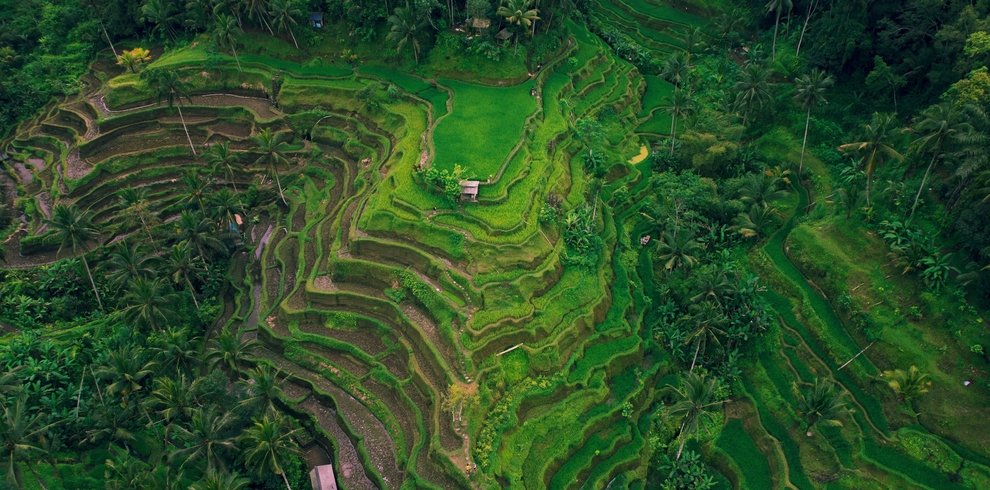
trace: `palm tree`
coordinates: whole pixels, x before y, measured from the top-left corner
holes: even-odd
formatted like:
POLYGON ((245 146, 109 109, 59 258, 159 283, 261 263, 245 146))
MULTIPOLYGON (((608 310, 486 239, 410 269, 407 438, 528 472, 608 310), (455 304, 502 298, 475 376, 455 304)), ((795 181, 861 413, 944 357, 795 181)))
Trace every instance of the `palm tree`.
POLYGON ((141 75, 146 81, 149 87, 154 93, 158 103, 165 99, 170 109, 174 106, 177 110, 191 149, 194 156, 197 154, 183 116, 181 110, 181 99, 186 98, 191 104, 191 97, 187 94, 187 90, 185 85, 174 70, 165 68, 158 68, 144 71, 141 75))
POLYGON ((224 230, 231 228, 231 224, 236 224, 236 220, 235 216, 244 214, 245 210, 240 197, 226 189, 222 189, 209 195, 207 201, 207 209, 210 217, 224 230))
POLYGON ((243 406, 260 406, 265 412, 274 413, 275 409, 275 401, 281 398, 282 393, 281 386, 285 381, 285 378, 279 379, 280 371, 265 364, 260 364, 248 373, 248 379, 242 382, 248 395, 239 404, 243 406))
POLYGON ((228 142, 225 141, 218 144, 212 145, 205 153, 205 158, 208 163, 213 166, 223 166, 226 170, 231 183, 235 192, 237 192, 236 184, 232 168, 232 164, 237 162, 237 155, 230 150, 228 142))
POLYGON ((797 412, 807 424, 807 437, 813 437, 812 429, 818 425, 837 426, 842 426, 842 418, 850 412, 846 404, 844 393, 838 389, 836 383, 830 379, 822 378, 816 378, 814 384, 799 393, 796 398, 798 403, 797 412))
POLYGON ((810 19, 814 13, 815 9, 817 8, 818 0, 809 0, 805 19, 800 32, 799 40, 796 47, 796 52, 795 56, 799 56, 804 37, 805 36, 810 19))
POLYGON ((175 450, 169 458, 176 460, 181 460, 180 469, 191 461, 206 460, 208 469, 224 468, 222 452, 236 449, 233 438, 229 434, 233 420, 229 411, 219 415, 214 405, 209 405, 206 409, 194 409, 188 429, 182 425, 177 425, 177 432, 186 443, 185 447, 175 450))
MULTIPOLYGON (((56 230, 56 234, 61 242, 57 255, 67 246, 71 247, 73 255, 77 254, 78 248, 84 247, 86 243, 96 238, 99 233, 98 229, 92 222, 88 212, 81 211, 75 206, 58 204, 53 210, 51 219, 46 220, 47 224, 56 230)), ((103 304, 91 272, 85 253, 80 256, 99 306, 100 310, 104 310, 103 304)))
POLYGON ((787 197, 787 192, 780 188, 781 178, 774 175, 769 175, 763 172, 760 172, 746 175, 743 179, 739 191, 741 201, 748 204, 763 205, 770 205, 773 201, 787 197))
POLYGON ((243 9, 246 11, 249 18, 257 20, 263 26, 274 36, 274 33, 267 20, 268 13, 266 5, 270 0, 242 0, 243 4, 243 9))
POLYGON ((24 482, 20 469, 20 463, 24 462, 42 489, 47 488, 34 467, 35 455, 44 453, 45 442, 48 431, 57 424, 42 425, 44 414, 38 413, 31 416, 27 406, 28 396, 26 391, 22 391, 13 403, 3 403, 3 415, 0 421, 0 447, 4 452, 7 459, 6 478, 8 483, 14 488, 24 488, 24 482))
POLYGON ((174 2, 163 0, 147 0, 140 8, 141 22, 149 22, 154 24, 152 31, 160 34, 164 33, 171 41, 175 42, 175 30, 173 26, 175 13, 173 9, 174 2))
POLYGON ((928 392, 931 388, 933 384, 928 375, 922 372, 913 364, 907 371, 900 369, 883 371, 882 376, 887 380, 887 384, 894 392, 898 399, 905 403, 910 404, 911 400, 920 396, 928 392))
POLYGON ((123 208, 123 212, 118 215, 122 218, 130 218, 137 217, 148 237, 150 243, 155 243, 149 224, 149 202, 147 196, 147 192, 145 188, 128 187, 118 192, 120 203, 123 208))
POLYGON ((232 52, 240 72, 242 70, 236 50, 237 38, 241 35, 242 31, 237 22, 232 16, 226 14, 222 14, 216 17, 211 35, 214 43, 220 48, 229 48, 232 52))
POLYGON ((261 154, 255 163, 266 163, 269 165, 278 187, 280 197, 285 205, 287 204, 280 182, 277 165, 288 161, 285 155, 288 146, 285 142, 280 140, 277 134, 271 132, 270 128, 265 128, 258 134, 251 139, 258 145, 258 152, 261 154))
POLYGON ((143 350, 130 345, 124 345, 107 353, 107 358, 103 361, 102 365, 95 370, 95 376, 110 382, 103 391, 109 395, 119 397, 121 407, 129 407, 131 399, 131 395, 144 389, 144 383, 154 372, 156 367, 154 362, 145 360, 143 350))
POLYGON ((288 31, 296 49, 300 49, 292 31, 292 26, 297 24, 296 17, 302 16, 302 12, 292 3, 287 0, 272 0, 270 4, 269 10, 272 17, 272 22, 279 31, 286 30, 288 31))
MULTIPOLYGON (((533 0, 505 0, 505 3, 499 6, 496 14, 504 18, 510 24, 517 26, 526 33, 531 34, 530 27, 535 33, 535 25, 536 21, 540 20, 539 13, 539 9, 531 8, 533 0)), ((518 33, 515 40, 515 47, 518 48, 518 33)))
POLYGON ((958 106, 950 102, 943 102, 928 108, 922 112, 920 121, 911 129, 920 135, 912 144, 917 153, 931 153, 932 157, 924 175, 913 203, 908 220, 910 223, 930 173, 935 163, 942 155, 945 144, 950 140, 957 140, 965 137, 974 132, 973 126, 967 119, 980 110, 971 105, 958 106))
POLYGON ((235 331, 228 328, 222 331, 214 341, 213 345, 206 351, 206 359, 208 367, 212 369, 219 366, 233 376, 238 370, 240 364, 256 349, 259 344, 257 340, 246 337, 239 331, 235 331))
POLYGON ((690 67, 684 54, 680 52, 677 52, 664 60, 661 67, 661 76, 665 79, 673 84, 676 92, 687 80, 689 75, 690 67))
POLYGON ((862 155, 862 163, 866 178, 866 188, 867 208, 872 207, 871 195, 872 183, 872 177, 875 170, 885 162, 887 158, 892 158, 898 161, 902 161, 904 157, 892 147, 890 143, 894 130, 894 115, 886 113, 873 113, 871 122, 863 125, 863 138, 859 141, 841 145, 837 148, 843 152, 855 152, 862 155))
POLYGON ((746 238, 757 238, 766 235, 770 227, 774 223, 776 216, 776 212, 774 208, 765 203, 757 203, 752 205, 748 211, 743 213, 739 213, 733 220, 732 229, 741 235, 746 238))
POLYGON ((299 429, 286 431, 283 425, 283 418, 266 416, 259 420, 255 420, 253 425, 245 430, 240 439, 245 447, 243 455, 248 465, 254 466, 260 476, 271 473, 281 476, 288 490, 291 490, 284 468, 287 456, 302 454, 293 436, 299 429))
POLYGON ((762 109, 772 101, 772 96, 769 89, 768 70, 758 65, 748 62, 741 73, 741 78, 733 85, 736 92, 735 103, 737 110, 742 110, 744 118, 742 126, 748 126, 748 119, 754 111, 762 109))
POLYGON ((106 277, 116 288, 121 288, 134 280, 141 278, 148 278, 154 275, 154 259, 143 252, 140 245, 121 242, 115 246, 114 250, 110 255, 106 265, 106 277))
POLYGON ((697 255, 702 249, 701 244, 695 240, 693 233, 674 228, 674 231, 665 231, 658 241, 658 246, 657 253, 660 260, 664 262, 664 268, 669 271, 681 267, 689 268, 697 263, 697 255))
POLYGON ((681 387, 674 390, 680 400, 669 407, 669 414, 674 417, 683 417, 678 436, 681 440, 675 460, 679 460, 688 438, 696 432, 704 421, 714 416, 712 410, 721 405, 724 401, 718 399, 718 379, 709 379, 705 376, 690 372, 682 378, 681 387))
POLYGON ((805 155, 810 119, 811 110, 815 107, 826 102, 824 94, 827 89, 834 84, 834 79, 823 71, 814 68, 810 73, 805 74, 795 80, 795 91, 794 98, 800 107, 806 110, 806 121, 803 138, 801 155, 798 174, 800 176, 803 171, 803 164, 805 155))
POLYGON ((172 326, 165 329, 159 334, 152 336, 149 346, 156 363, 165 372, 183 373, 191 370, 200 364, 201 360, 199 348, 199 336, 191 335, 188 327, 176 327, 172 326))
POLYGON ((776 46, 777 37, 781 13, 785 10, 789 12, 792 10, 793 6, 792 0, 768 0, 765 6, 766 13, 775 13, 775 26, 772 47, 772 60, 775 60, 776 46))
POLYGON ((408 45, 412 48, 416 64, 418 64, 418 57, 420 49, 420 43, 418 39, 418 33, 426 27, 426 21, 415 13, 410 7, 397 7, 392 15, 388 16, 388 23, 390 27, 386 40, 394 44, 397 52, 401 51, 404 46, 408 45))
POLYGON ((209 184, 199 177, 199 172, 195 169, 187 169, 182 176, 182 181, 187 190, 181 200, 188 205, 193 204, 197 205, 199 211, 205 211, 205 207, 203 203, 204 196, 208 194, 209 190, 208 188, 209 184))
POLYGON ((710 342, 721 345, 721 338, 727 335, 723 328, 728 323, 728 319, 716 302, 707 300, 696 305, 692 305, 693 313, 685 318, 695 326, 690 332, 685 340, 685 344, 695 343, 695 349, 689 371, 693 371, 700 352, 706 350, 710 342))
POLYGON ((191 490, 242 490, 248 487, 250 481, 240 476, 235 472, 224 472, 214 469, 208 469, 203 479, 190 487, 191 490))
POLYGON ((213 222, 199 213, 186 210, 181 213, 177 222, 177 237, 180 243, 186 243, 198 258, 205 260, 214 253, 222 252, 226 249, 224 245, 216 236, 217 232, 213 222))
POLYGON ((183 373, 175 378, 160 376, 155 378, 150 397, 145 399, 145 403, 161 417, 166 424, 164 438, 167 443, 173 426, 177 422, 190 420, 192 414, 198 404, 195 400, 193 386, 187 379, 183 373))
POLYGON ((197 275, 206 271, 206 269, 203 265, 201 259, 193 256, 191 247, 188 242, 183 241, 174 245, 165 259, 167 269, 171 274, 173 282, 177 284, 181 282, 187 287, 191 297, 197 310, 200 308, 196 295, 196 291, 190 279, 190 275, 197 275))
POLYGON ((170 287, 159 278, 153 279, 139 277, 131 281, 129 288, 123 297, 124 303, 128 305, 123 310, 124 316, 130 321, 140 326, 156 329, 175 318, 177 312, 173 309, 175 302, 175 296, 170 287))
POLYGON ((674 155, 676 136, 677 122, 678 118, 687 118, 694 114, 696 108, 694 102, 682 91, 676 90, 668 100, 669 101, 664 107, 670 114, 672 118, 671 139, 670 156, 674 155))

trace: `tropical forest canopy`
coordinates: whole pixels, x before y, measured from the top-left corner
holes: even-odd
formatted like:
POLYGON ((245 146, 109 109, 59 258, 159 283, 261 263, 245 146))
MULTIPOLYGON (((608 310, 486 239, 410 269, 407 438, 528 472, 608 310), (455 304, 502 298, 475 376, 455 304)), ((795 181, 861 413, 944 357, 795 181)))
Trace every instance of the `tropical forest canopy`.
POLYGON ((990 95, 990 1, 976 0, 25 0, 0 8, 0 431, 3 488, 309 489, 311 468, 331 464, 339 488, 361 488, 990 488, 990 425, 984 409, 990 392, 990 164, 986 152, 990 95))

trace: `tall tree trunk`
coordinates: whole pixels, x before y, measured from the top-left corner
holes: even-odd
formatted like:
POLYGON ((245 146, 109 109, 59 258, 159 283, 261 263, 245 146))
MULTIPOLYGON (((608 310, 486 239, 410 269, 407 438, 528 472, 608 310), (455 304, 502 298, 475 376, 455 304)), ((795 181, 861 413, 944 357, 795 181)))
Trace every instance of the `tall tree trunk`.
POLYGON ((276 167, 274 163, 272 163, 272 171, 275 177, 275 178, 279 192, 280 197, 284 204, 287 205, 287 201, 284 197, 284 194, 281 186, 278 172, 276 167))
POLYGON ((284 471, 283 470, 280 474, 286 486, 287 490, 292 490, 290 485, 288 481, 284 471))
MULTIPOLYGON (((81 257, 88 277, 92 287, 94 293, 101 311, 105 311, 103 304, 94 280, 87 260, 84 253, 81 257)), ((75 246, 74 249, 75 254, 75 246)))
POLYGON ((670 156, 672 157, 674 156, 676 136, 677 111, 675 110, 672 116, 672 126, 671 141, 670 156))
POLYGON ((189 278, 187 273, 183 273, 184 278, 187 285, 189 289, 196 308, 198 310, 201 308, 196 297, 196 292, 189 278))
POLYGON ((926 183, 931 170, 938 156, 938 152, 936 151, 933 156, 928 167, 927 168, 922 181, 915 198, 912 206, 910 214, 907 220, 909 224, 911 222, 921 195, 926 183))
POLYGON ((119 57, 119 56, 116 50, 108 33, 105 28, 102 18, 100 18, 100 22, 101 28, 114 55, 115 59, 119 57))
POLYGON ((771 60, 774 61, 775 59, 776 45, 779 25, 780 17, 780 8, 779 6, 776 13, 775 26, 772 44, 772 56, 771 60))
POLYGON ((802 147, 800 160, 799 167, 798 177, 800 178, 802 174, 803 170, 803 165, 805 157, 806 147, 810 122, 810 107, 806 114, 806 122, 804 130, 802 147))
POLYGON ((799 40, 796 50, 796 56, 799 56, 804 37, 811 17, 814 12, 817 2, 817 0, 810 0, 807 14, 800 33, 799 40))
POLYGON ((190 146, 192 152, 195 157, 197 154, 189 133, 181 111, 181 108, 179 104, 177 104, 176 107, 177 108, 181 123, 182 123, 187 140, 190 146))
POLYGON ((699 339, 697 342, 696 340, 696 347, 695 351, 689 371, 689 372, 693 372, 694 366, 695 368, 697 358, 700 351, 700 347, 701 343, 699 339))
POLYGON ((239 61, 239 58, 236 52, 236 46, 235 48, 236 41, 233 41, 231 44, 232 51, 235 58, 235 61, 237 64, 239 72, 243 70, 239 61))
POLYGON ((675 460, 679 460, 682 454, 682 452, 687 440, 683 433, 683 428, 684 430, 686 419, 682 423, 678 432, 678 434, 681 438, 681 443, 679 444, 679 448, 675 458, 675 460))
POLYGON ((872 182, 872 172, 867 174, 866 193, 867 208, 872 208, 871 194, 872 182))
POLYGON ((289 26, 288 29, 291 38, 293 42, 296 49, 298 50, 299 48, 297 41, 292 30, 291 26, 289 26))
POLYGON ((234 178, 234 174, 233 173, 232 168, 229 164, 225 164, 228 171, 229 178, 235 192, 236 193, 238 192, 234 178))

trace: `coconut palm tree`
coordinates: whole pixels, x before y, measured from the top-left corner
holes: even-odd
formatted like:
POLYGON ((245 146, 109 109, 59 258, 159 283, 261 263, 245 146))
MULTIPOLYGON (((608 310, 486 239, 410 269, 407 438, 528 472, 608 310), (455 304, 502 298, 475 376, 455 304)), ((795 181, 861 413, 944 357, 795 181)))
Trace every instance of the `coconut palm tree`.
POLYGON ((167 36, 169 40, 174 42, 176 34, 174 26, 176 13, 173 8, 174 2, 163 0, 147 0, 140 8, 140 21, 155 24, 151 32, 167 36))
POLYGON ((224 469, 223 453, 227 451, 234 451, 236 448, 233 437, 229 434, 233 419, 230 412, 219 413, 214 405, 210 405, 205 408, 194 409, 188 428, 182 425, 176 426, 179 437, 185 441, 185 445, 171 453, 170 460, 181 461, 179 468, 183 467, 191 461, 206 460, 207 468, 218 469, 224 469))
POLYGON ((774 208, 765 203, 758 203, 752 205, 748 211, 743 213, 739 213, 733 220, 732 229, 741 235, 746 238, 757 238, 766 235, 771 226, 774 222, 776 217, 776 212, 774 208))
POLYGON ((241 0, 243 9, 247 14, 249 18, 257 21, 259 25, 264 26, 274 37, 274 33, 267 19, 268 17, 267 5, 270 0, 241 0))
POLYGON ((664 268, 669 271, 681 267, 689 268, 698 262, 697 254, 702 250, 702 245, 695 240, 693 233, 675 228, 664 232, 659 239, 657 251, 658 257, 664 264, 664 268))
MULTIPOLYGON (((57 255, 67 246, 71 248, 73 255, 77 255, 78 248, 85 247, 86 243, 96 238, 100 232, 92 222, 89 213, 79 210, 76 206, 58 204, 52 211, 52 218, 44 221, 56 231, 56 236, 61 240, 57 255)), ((103 304, 91 272, 85 253, 80 256, 99 306, 100 310, 104 310, 103 304)))
POLYGON ((236 163, 238 159, 237 154, 230 150, 229 143, 225 141, 218 144, 212 145, 205 153, 206 162, 213 166, 223 166, 226 170, 231 184, 235 192, 237 192, 236 182, 234 176, 232 164, 236 163))
POLYGON ((184 241, 175 244, 165 258, 166 266, 166 270, 170 272, 173 282, 177 284, 181 282, 187 287, 191 297, 197 310, 200 308, 196 295, 197 294, 190 277, 206 272, 206 268, 199 257, 194 257, 192 249, 188 242, 184 241))
POLYGON ((717 303, 708 299, 692 306, 693 313, 685 318, 694 327, 685 339, 685 344, 693 343, 695 347, 691 365, 689 371, 693 371, 700 352, 706 350, 709 343, 721 344, 721 338, 727 335, 723 329, 729 321, 717 303))
POLYGON ((284 30, 288 31, 296 49, 300 49, 293 32, 292 27, 298 23, 296 19, 303 14, 296 5, 288 0, 271 0, 269 7, 269 12, 272 18, 272 23, 279 32, 284 30))
POLYGON ((215 469, 208 469, 205 475, 201 481, 194 484, 189 488, 192 490, 242 490, 248 487, 250 481, 240 476, 235 472, 225 472, 215 469))
POLYGON ((960 106, 947 101, 930 107, 921 113, 921 118, 911 130, 920 136, 911 144, 917 154, 930 153, 932 157, 927 167, 912 206, 908 220, 912 219, 918 203, 931 171, 937 160, 943 156, 943 152, 947 141, 965 139, 974 133, 974 128, 970 121, 974 114, 980 112, 977 108, 968 104, 960 106))
POLYGON ((231 228, 231 225, 236 224, 236 220, 235 216, 245 214, 245 209, 240 197, 233 193, 228 189, 222 189, 209 195, 207 199, 207 207, 208 215, 224 230, 231 228))
POLYGON ((121 407, 129 407, 133 394, 144 390, 145 384, 155 371, 156 365, 151 361, 145 360, 144 350, 128 344, 109 351, 106 358, 94 372, 95 376, 109 383, 104 387, 103 392, 110 396, 119 397, 121 407))
POLYGON ((411 47, 414 55, 414 60, 418 65, 418 57, 420 49, 419 32, 426 28, 427 23, 425 19, 417 15, 409 6, 405 7, 397 7, 392 15, 388 17, 389 32, 386 37, 387 41, 395 45, 397 52, 401 51, 407 44, 411 47))
POLYGON ((115 287, 120 288, 139 278, 149 278, 155 274, 154 258, 146 254, 138 244, 130 244, 126 242, 118 242, 106 263, 106 277, 115 287))
POLYGON ((806 33, 810 20, 816 9, 818 4, 818 0, 808 0, 808 8, 806 13, 806 17, 803 24, 801 29, 799 39, 796 48, 796 52, 795 56, 799 56, 804 37, 806 33))
POLYGON ((696 107, 692 99, 689 98, 687 94, 680 90, 676 90, 668 99, 668 101, 664 107, 672 118, 670 156, 674 155, 676 136, 677 124, 678 118, 687 118, 695 113, 696 107))
POLYGON ((725 401, 718 399, 718 379, 711 379, 693 372, 688 372, 682 379, 681 387, 674 390, 679 400, 668 408, 668 414, 673 417, 681 417, 681 423, 678 436, 681 440, 675 459, 679 460, 683 451, 684 446, 690 436, 697 432, 703 422, 715 416, 713 411, 725 401))
POLYGON ((753 63, 747 63, 742 71, 739 80, 733 85, 736 92, 735 107, 743 112, 743 126, 748 126, 749 119, 753 112, 760 110, 771 103, 772 99, 767 72, 765 68, 753 63))
POLYGON ((739 190, 739 197, 741 201, 748 204, 769 205, 774 201, 783 198, 787 196, 787 191, 780 189, 782 179, 775 175, 769 175, 763 172, 760 172, 746 175, 742 180, 739 190))
POLYGON ((184 423, 191 419, 191 415, 199 404, 195 399, 194 392, 194 385, 190 383, 183 373, 175 377, 159 376, 155 378, 150 396, 144 399, 144 403, 159 416, 165 423, 164 440, 168 442, 174 426, 178 423, 184 423))
POLYGON ((198 207, 198 211, 205 212, 204 198, 209 192, 209 184, 200 177, 197 169, 187 169, 182 176, 182 182, 186 189, 184 194, 180 200, 188 206, 194 205, 198 207))
POLYGON ((281 386, 285 382, 285 378, 279 378, 280 371, 265 364, 260 364, 248 373, 248 379, 241 382, 247 393, 247 397, 240 402, 240 405, 249 407, 256 406, 261 407, 265 413, 275 413, 275 401, 281 398, 282 393, 281 386))
POLYGON ((32 415, 27 406, 28 396, 26 391, 22 391, 12 403, 3 403, 3 414, 0 420, 0 445, 7 460, 6 479, 12 488, 24 488, 24 481, 21 472, 21 463, 24 463, 42 488, 46 488, 44 481, 34 468, 34 461, 40 456, 44 456, 44 449, 48 433, 56 424, 43 425, 44 414, 38 413, 32 415))
POLYGON ((257 473, 261 476, 271 473, 281 476, 287 489, 292 490, 284 470, 287 456, 302 454, 293 436, 299 429, 286 430, 282 417, 266 415, 259 420, 255 420, 253 425, 245 430, 240 439, 244 448, 243 454, 247 464, 256 468, 257 473))
POLYGON ((187 90, 185 85, 174 70, 166 68, 157 68, 144 71, 141 75, 155 95, 158 104, 164 99, 167 103, 169 108, 175 107, 177 111, 193 155, 197 155, 181 110, 181 99, 184 98, 191 103, 191 97, 187 94, 187 90))
POLYGON ((196 257, 206 260, 215 253, 224 252, 225 246, 217 237, 217 231, 212 221, 199 213, 186 210, 181 213, 176 225, 178 242, 187 244, 196 257))
POLYGON ((147 196, 146 188, 129 187, 118 191, 122 212, 118 216, 128 223, 128 227, 133 226, 131 219, 136 217, 140 222, 142 227, 149 239, 149 243, 156 243, 152 234, 149 222, 154 217, 150 211, 150 203, 147 196))
POLYGON ((664 60, 662 64, 660 73, 662 77, 674 85, 675 91, 679 89, 688 79, 690 67, 687 61, 686 55, 681 52, 677 52, 664 60))
POLYGON ((776 44, 780 20, 781 14, 785 10, 789 13, 793 8, 793 0, 768 0, 765 6, 766 12, 775 14, 775 25, 772 46, 772 60, 775 60, 776 44))
POLYGON ((842 420, 850 411, 847 406, 844 394, 833 380, 825 378, 816 378, 812 385, 799 392, 795 384, 796 399, 798 404, 797 412, 807 425, 807 437, 813 437, 813 428, 820 425, 833 426, 842 426, 842 420))
POLYGON ((240 72, 242 70, 236 50, 237 39, 243 32, 239 26, 235 18, 226 14, 220 14, 215 20, 211 33, 211 37, 214 42, 220 49, 229 48, 232 52, 240 72))
POLYGON ((227 328, 220 333, 206 352, 206 361, 210 370, 219 367, 225 370, 233 377, 238 372, 239 366, 259 345, 257 340, 246 337, 239 331, 235 331, 227 328))
POLYGON ((933 384, 928 375, 922 372, 913 364, 907 371, 900 369, 883 371, 882 376, 886 381, 888 386, 893 390, 898 399, 905 403, 909 404, 912 400, 927 393, 931 388, 933 384))
MULTIPOLYGON (((541 20, 539 16, 539 9, 531 8, 534 0, 507 0, 499 7, 496 14, 504 18, 509 24, 518 26, 524 32, 531 35, 535 32, 535 25, 538 20, 541 20), (532 28, 532 33, 529 29, 532 28)), ((515 48, 518 48, 518 33, 515 40, 515 48)))
POLYGON ((152 329, 156 329, 175 318, 176 313, 174 307, 176 297, 171 288, 160 279, 151 279, 138 277, 131 281, 128 289, 123 297, 123 302, 128 305, 123 309, 124 316, 130 321, 140 326, 152 329))
POLYGON ((279 176, 276 165, 287 162, 285 155, 288 145, 275 134, 269 128, 265 128, 258 134, 251 138, 257 144, 260 155, 255 163, 264 163, 268 164, 276 181, 280 197, 284 204, 287 205, 281 185, 279 176))
POLYGON ((810 119, 811 110, 817 106, 826 102, 824 94, 827 89, 834 84, 834 80, 831 76, 820 70, 814 69, 809 73, 805 74, 795 80, 795 90, 794 99, 801 108, 805 109, 806 113, 806 122, 804 131, 798 175, 800 176, 803 171, 803 166, 805 155, 810 119))
POLYGON ((852 152, 862 155, 862 164, 866 177, 866 190, 867 208, 872 207, 871 194, 873 172, 889 158, 900 161, 905 158, 891 146, 891 141, 895 128, 894 115, 887 113, 873 113, 871 121, 863 126, 862 137, 860 141, 841 145, 837 148, 843 152, 852 152))
POLYGON ((159 334, 153 335, 149 340, 148 348, 152 355, 154 360, 163 372, 171 372, 182 373, 190 371, 201 363, 201 357, 199 347, 199 336, 190 334, 189 327, 179 327, 171 326, 166 328, 159 334))

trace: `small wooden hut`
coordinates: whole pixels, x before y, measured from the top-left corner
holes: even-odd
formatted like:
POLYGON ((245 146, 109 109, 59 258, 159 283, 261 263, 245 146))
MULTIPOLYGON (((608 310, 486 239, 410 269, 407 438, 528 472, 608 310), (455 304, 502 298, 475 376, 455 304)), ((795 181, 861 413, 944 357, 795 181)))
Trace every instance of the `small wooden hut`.
POLYGON ((460 198, 461 201, 470 201, 472 202, 477 201, 477 197, 480 181, 472 180, 465 180, 460 182, 461 191, 460 198))
POLYGON ((315 466, 309 473, 311 484, 313 490, 337 490, 337 486, 333 466, 330 464, 315 466))

